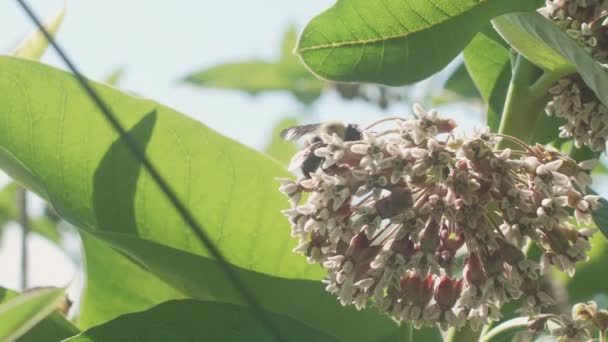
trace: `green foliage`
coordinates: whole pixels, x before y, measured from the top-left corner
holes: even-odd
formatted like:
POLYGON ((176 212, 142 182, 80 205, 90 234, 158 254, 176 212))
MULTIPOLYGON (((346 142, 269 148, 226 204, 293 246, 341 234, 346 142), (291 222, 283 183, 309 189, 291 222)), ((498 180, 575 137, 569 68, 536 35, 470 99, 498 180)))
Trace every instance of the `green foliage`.
POLYGON ((329 80, 354 82, 374 82, 391 85, 402 85, 421 80, 440 70, 456 57, 473 37, 490 19, 507 12, 531 10, 536 8, 536 3, 526 0, 501 1, 497 0, 476 1, 472 0, 385 0, 378 3, 361 0, 339 0, 335 5, 309 22, 301 36, 297 50, 306 65, 318 75, 329 80))
MULTIPOLYGON (((204 336, 204 340, 213 341, 270 341, 274 339, 265 326, 261 325, 250 309, 231 304, 191 300, 167 301, 144 312, 128 314, 83 332, 79 335, 69 339, 65 342, 121 341, 154 341, 197 340, 204 336)), ((323 333, 292 319, 268 313, 268 316, 284 341, 340 341, 327 334, 323 333)))
POLYGON ((497 131, 499 126, 502 112, 511 75, 510 53, 506 44, 498 35, 491 26, 486 26, 483 30, 478 33, 464 50, 463 53, 466 67, 479 91, 487 105, 487 123, 492 131, 497 131))
MULTIPOLYGON (((168 300, 186 298, 180 292, 165 283, 146 270, 133 263, 133 261, 104 243, 84 232, 80 232, 84 249, 84 260, 86 267, 86 286, 84 290, 78 321, 79 328, 86 329, 103 323, 126 313, 142 311, 168 300)), ((196 272, 203 272, 203 269, 196 272)))
POLYGON ((292 27, 286 32, 282 47, 282 54, 279 60, 274 62, 260 61, 258 60, 219 65, 214 67, 196 72, 186 77, 185 81, 194 85, 210 88, 221 88, 245 91, 253 95, 264 92, 279 91, 290 91, 297 99, 306 104, 312 103, 319 98, 324 87, 324 83, 316 78, 303 67, 292 51, 296 44, 297 34, 295 28, 292 27))
MULTIPOLYGON (((206 253, 146 173, 141 173, 139 164, 100 115, 72 77, 65 73, 37 63, 1 57, 0 68, 5 76, 0 81, 0 107, 5 108, 4 119, 7 125, 1 128, 0 147, 19 162, 7 161, 0 164, 25 185, 38 192, 52 203, 60 215, 76 226, 85 229, 99 229, 133 235, 199 254, 206 253), (16 173, 11 166, 24 168, 16 173), (16 79, 22 87, 14 88, 16 79), (53 130, 57 135, 43 134, 53 130)), ((279 191, 267 191, 278 186, 274 177, 288 174, 280 165, 260 154, 220 135, 191 119, 152 101, 131 96, 98 83, 96 90, 111 103, 130 133, 156 164, 164 166, 163 171, 180 197, 184 199, 215 242, 222 245, 232 263, 245 268, 284 277, 318 279, 320 272, 302 263, 301 259, 282 246, 292 246, 288 225, 280 213, 287 203, 279 191)))
MULTIPOLYGON (((19 45, 13 52, 12 55, 23 58, 27 58, 36 60, 40 58, 48 48, 49 44, 43 33, 37 30, 24 40, 19 45)), ((65 13, 65 8, 63 8, 50 20, 44 24, 49 33, 54 36, 56 35, 63 21, 65 13)))
POLYGON ((45 288, 38 289, 19 295, 11 293, 4 289, 0 289, 0 326, 0 340, 5 341, 13 341, 30 331, 29 340, 33 340, 32 334, 36 334, 39 336, 46 335, 48 339, 53 336, 60 336, 65 337, 66 334, 75 333, 74 329, 70 328, 70 325, 63 323, 55 317, 46 318, 53 313, 58 305, 64 298, 64 289, 60 288, 45 288))
POLYGON ((444 86, 445 89, 454 93, 458 95, 464 99, 475 99, 481 96, 473 81, 466 68, 465 64, 460 64, 456 69, 450 76, 446 82, 444 86))
MULTIPOLYGON (((235 268, 239 277, 262 304, 266 311, 295 319, 326 333, 344 340, 355 341, 370 341, 375 337, 388 336, 398 328, 389 319, 372 310, 357 312, 352 307, 344 308, 315 281, 274 277, 240 268, 235 268)), ((151 272, 189 298, 238 304, 244 304, 240 294, 227 282, 223 272, 215 262, 210 259, 144 240, 119 234, 93 231, 92 234, 133 260, 143 268, 151 272)))

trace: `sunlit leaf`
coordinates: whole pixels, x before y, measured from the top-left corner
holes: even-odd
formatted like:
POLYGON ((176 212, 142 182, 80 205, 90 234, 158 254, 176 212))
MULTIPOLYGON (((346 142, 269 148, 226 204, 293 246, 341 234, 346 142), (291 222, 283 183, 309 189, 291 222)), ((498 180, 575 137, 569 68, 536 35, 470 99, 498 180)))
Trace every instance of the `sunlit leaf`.
POLYGON ((338 81, 374 82, 392 85, 403 85, 423 79, 440 70, 459 54, 479 30, 492 18, 508 12, 534 10, 540 2, 525 0, 488 0, 484 1, 470 0, 385 0, 377 2, 371 2, 367 0, 338 0, 336 4, 310 21, 301 35, 297 51, 310 69, 323 78, 338 81))
MULTIPOLYGON (((0 115, 5 124, 0 127, 0 148, 11 158, 0 160, 0 167, 51 202, 59 214, 77 227, 119 232, 153 240, 177 248, 204 255, 206 252, 163 194, 121 141, 77 83, 69 74, 39 63, 0 56, 0 69, 5 77, 0 78, 0 115)), ((150 100, 135 97, 101 84, 95 84, 96 91, 109 102, 129 132, 169 180, 173 188, 189 207, 214 241, 220 245, 232 263, 251 270, 285 277, 318 279, 322 271, 309 265, 291 251, 295 243, 290 236, 289 224, 279 211, 289 205, 285 197, 277 191, 278 184, 273 178, 289 176, 284 168, 264 155, 224 137, 186 116, 150 100)))
POLYGON ((166 300, 186 298, 183 294, 168 285, 149 272, 143 269, 121 254, 110 247, 87 234, 82 232, 81 236, 83 243, 86 280, 79 316, 78 324, 81 328, 86 329, 115 318, 123 314, 133 312, 145 310, 166 300))
MULTIPOLYGON (((154 342, 182 340, 226 341, 274 341, 274 336, 264 325, 260 324, 254 312, 244 307, 224 303, 208 302, 192 300, 167 301, 146 311, 121 316, 113 320, 83 332, 79 335, 69 339, 65 342, 117 341, 145 341, 154 342)), ((294 320, 276 315, 267 314, 273 326, 278 332, 283 341, 337 341, 339 340, 294 320)))
POLYGON ((60 288, 44 288, 21 294, 0 304, 0 335, 0 341, 13 341, 22 336, 55 311, 59 303, 64 297, 64 289, 60 288))
MULTIPOLYGON (((41 31, 37 30, 24 40, 19 45, 12 53, 14 56, 23 58, 38 59, 42 56, 49 46, 49 43, 41 31)), ((65 8, 62 8, 53 18, 43 25, 52 36, 56 35, 63 21, 65 13, 65 8)))
MULTIPOLYGON (((393 335, 398 328, 389 318, 372 309, 357 311, 352 307, 342 307, 333 295, 326 292, 323 285, 318 281, 280 278, 245 270, 241 268, 235 268, 237 274, 251 292, 268 312, 292 318, 345 341, 370 341, 393 335)), ((109 244, 145 269, 151 272, 189 298, 238 304, 246 304, 236 290, 228 283, 222 269, 211 259, 195 255, 141 239, 120 234, 93 231, 89 233, 109 244)), ((131 287, 137 288, 144 284, 135 279, 129 282, 131 287)), ((98 253, 93 250, 89 253, 98 253)))

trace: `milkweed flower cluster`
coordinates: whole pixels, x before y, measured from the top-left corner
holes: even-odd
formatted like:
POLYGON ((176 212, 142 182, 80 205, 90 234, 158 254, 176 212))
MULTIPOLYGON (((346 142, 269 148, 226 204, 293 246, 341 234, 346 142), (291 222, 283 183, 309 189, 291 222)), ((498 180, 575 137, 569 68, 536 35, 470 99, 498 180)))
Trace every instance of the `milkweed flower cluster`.
POLYGON ((574 275, 575 263, 586 260, 592 229, 576 229, 570 210, 581 224, 589 223, 593 209, 599 206, 597 197, 579 192, 573 182, 583 189, 591 182, 588 172, 593 163, 585 162, 578 164, 559 152, 539 145, 529 146, 512 137, 480 132, 469 138, 457 138, 453 133, 454 121, 440 118, 435 110, 428 112, 418 105, 414 107, 415 118, 394 120, 395 127, 381 133, 363 129, 361 141, 345 141, 337 135, 320 134, 321 143, 306 147, 325 160, 317 170, 296 180, 280 179, 282 192, 290 198, 291 208, 284 211, 291 224, 291 235, 300 241, 294 251, 305 255, 310 263, 317 263, 327 270, 326 290, 337 296, 342 305, 353 305, 358 309, 373 306, 398 320, 413 322, 416 327, 439 324, 442 328, 464 326, 468 320, 474 329, 491 320, 498 320, 503 303, 524 297, 522 312, 530 315, 553 303, 551 296, 540 289, 539 268, 552 266, 574 275), (521 249, 528 243, 534 243, 543 250, 542 262, 528 259, 521 249), (496 146, 503 137, 520 147, 513 150, 496 146))
MULTIPOLYGON (((552 98, 547 107, 547 113, 567 119, 567 123, 560 128, 560 137, 574 137, 577 148, 586 145, 595 151, 604 151, 606 147, 606 141, 608 137, 608 109, 598 98, 591 88, 587 86, 579 74, 574 74, 560 79, 556 85, 549 90, 552 98)), ((601 0, 548 0, 541 13, 554 22, 571 37, 576 40, 600 63, 608 64, 608 18, 605 1, 601 0)))
POLYGON ((596 302, 590 302, 586 303, 579 303, 573 306, 571 315, 566 315, 544 314, 530 320, 527 327, 533 332, 538 332, 542 330, 548 330, 555 339, 560 342, 579 342, 594 341, 592 337, 595 331, 599 331, 602 336, 607 332, 608 326, 608 310, 598 310, 596 302))

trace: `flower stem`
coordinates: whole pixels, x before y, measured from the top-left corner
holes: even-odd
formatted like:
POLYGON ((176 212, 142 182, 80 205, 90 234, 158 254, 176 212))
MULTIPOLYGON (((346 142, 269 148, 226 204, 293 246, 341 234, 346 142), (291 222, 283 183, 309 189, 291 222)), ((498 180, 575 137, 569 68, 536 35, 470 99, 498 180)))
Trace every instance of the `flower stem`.
MULTIPOLYGON (((518 138, 527 143, 533 143, 533 138, 539 121, 544 113, 544 108, 550 97, 548 90, 562 77, 571 73, 572 71, 566 68, 562 70, 554 71, 544 71, 539 77, 535 76, 539 73, 540 69, 520 54, 515 58, 512 77, 509 87, 499 129, 499 133, 510 135, 518 138)), ((502 140, 500 147, 514 147, 512 143, 502 140)))
MULTIPOLYGON (((512 77, 509 87, 502 115, 499 129, 499 133, 514 136, 527 143, 532 139, 536 122, 541 113, 544 106, 549 96, 535 97, 531 96, 530 88, 533 81, 536 66, 520 55, 515 60, 512 77)), ((503 140, 500 147, 515 147, 510 142, 503 140)))

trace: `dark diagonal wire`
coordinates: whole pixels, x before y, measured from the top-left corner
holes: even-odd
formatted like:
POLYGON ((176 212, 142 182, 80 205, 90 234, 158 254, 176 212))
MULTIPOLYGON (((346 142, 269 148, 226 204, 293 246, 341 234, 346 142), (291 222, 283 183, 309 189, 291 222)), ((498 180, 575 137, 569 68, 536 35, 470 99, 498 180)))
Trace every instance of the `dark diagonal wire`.
POLYGON ((46 29, 28 4, 23 0, 16 0, 22 8, 46 38, 63 61, 75 76, 77 80, 108 122, 119 135, 135 158, 139 160, 158 186, 202 244, 216 260, 228 279, 254 312, 257 319, 264 325, 275 340, 282 341, 278 331, 254 296, 244 284, 218 248, 205 232, 201 226, 152 163, 139 148, 136 142, 130 137, 113 112, 80 72, 65 52, 46 29))

